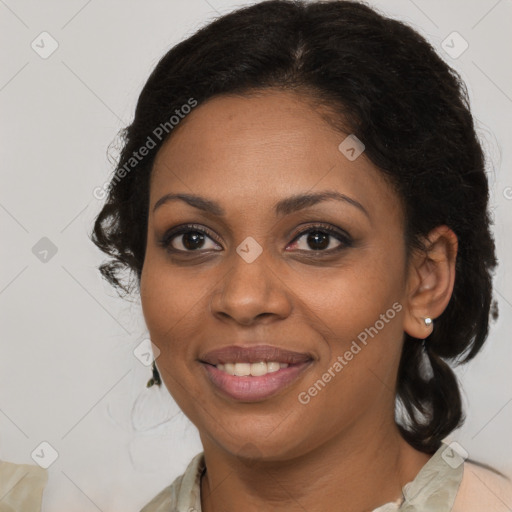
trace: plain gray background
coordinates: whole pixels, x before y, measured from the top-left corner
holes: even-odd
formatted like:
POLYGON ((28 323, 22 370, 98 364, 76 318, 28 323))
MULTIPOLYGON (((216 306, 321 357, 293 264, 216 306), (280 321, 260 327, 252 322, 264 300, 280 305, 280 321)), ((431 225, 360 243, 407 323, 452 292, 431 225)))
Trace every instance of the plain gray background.
MULTIPOLYGON (((18 463, 36 464, 35 452, 48 462, 55 452, 59 456, 50 466, 42 511, 136 511, 184 470, 191 457, 202 449, 196 431, 163 391, 144 389, 151 372, 132 352, 147 336, 139 302, 123 302, 100 276, 95 266, 105 259, 87 238, 102 203, 92 193, 107 180, 113 169, 106 154, 119 129, 131 121, 139 92, 157 61, 169 48, 218 15, 252 2, 221 0, 55 1, 0 0, 0 30, 3 51, 0 78, 2 186, 0 190, 0 221, 2 229, 0 279, 1 341, 0 374, 0 459, 18 463), (49 57, 52 44, 59 46, 49 57)), ((413 0, 377 0, 369 2, 390 16, 406 21, 423 34, 467 82, 478 130, 489 159, 488 169, 499 262, 494 286, 501 313, 485 347, 475 361, 457 371, 463 385, 468 419, 463 428, 451 435, 472 457, 512 474, 512 388, 511 384, 512 280, 512 194, 511 151, 512 71, 510 65, 512 6, 511 0, 413 0), (443 40, 452 46, 452 57, 443 50, 443 40), (466 41, 469 47, 457 58, 466 41)), ((108 151, 115 158, 115 146, 108 151)))

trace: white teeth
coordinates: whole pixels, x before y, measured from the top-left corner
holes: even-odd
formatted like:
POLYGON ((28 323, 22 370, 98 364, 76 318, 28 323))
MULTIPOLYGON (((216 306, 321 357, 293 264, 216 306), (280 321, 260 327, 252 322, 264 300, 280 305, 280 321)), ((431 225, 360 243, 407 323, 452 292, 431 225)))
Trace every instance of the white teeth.
MULTIPOLYGON (((224 371, 229 374, 231 375, 235 375, 235 365, 231 363, 226 363, 224 366, 224 371)), ((222 368, 219 368, 219 365, 216 367, 222 370, 222 368)), ((221 364, 220 366, 222 366, 221 364)))
POLYGON ((267 371, 270 372, 274 372, 279 370, 280 368, 280 363, 276 362, 267 362, 267 371))
POLYGON ((250 374, 253 376, 262 376, 268 373, 267 367, 267 363, 263 362, 260 362, 256 363, 252 363, 250 366, 250 374))
POLYGON ((235 363, 234 368, 234 374, 237 376, 247 376, 251 374, 251 364, 249 363, 235 363))
POLYGON ((288 363, 268 362, 261 361, 256 363, 233 363, 217 364, 216 368, 231 375, 242 376, 263 376, 269 373, 275 372, 290 365, 288 363))

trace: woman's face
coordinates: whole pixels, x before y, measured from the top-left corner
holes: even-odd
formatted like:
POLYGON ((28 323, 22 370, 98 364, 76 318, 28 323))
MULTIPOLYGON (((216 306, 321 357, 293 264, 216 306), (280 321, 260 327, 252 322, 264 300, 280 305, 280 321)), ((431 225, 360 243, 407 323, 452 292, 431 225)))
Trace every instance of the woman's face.
POLYGON ((166 387, 200 432, 203 442, 210 442, 232 454, 242 455, 255 445, 262 457, 284 460, 305 453, 338 436, 349 435, 364 442, 370 432, 393 424, 396 375, 401 352, 408 293, 402 209, 395 193, 369 161, 349 139, 338 149, 348 135, 335 131, 307 101, 292 93, 267 91, 256 97, 216 97, 194 109, 160 150, 155 161, 150 189, 147 247, 141 280, 141 297, 144 316, 152 340, 161 352, 156 362, 166 387), (168 194, 194 196, 193 200, 175 199, 160 200, 168 194), (331 197, 297 200, 299 196, 326 193, 331 197), (170 229, 189 224, 194 225, 170 237, 170 229))

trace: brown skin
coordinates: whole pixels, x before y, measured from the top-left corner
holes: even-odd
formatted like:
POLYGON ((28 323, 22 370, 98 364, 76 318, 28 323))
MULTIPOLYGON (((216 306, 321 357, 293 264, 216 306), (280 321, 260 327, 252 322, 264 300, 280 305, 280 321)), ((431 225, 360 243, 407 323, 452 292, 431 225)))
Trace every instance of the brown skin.
POLYGON ((414 449, 401 438, 394 421, 395 387, 404 331, 416 338, 425 338, 433 331, 423 323, 423 316, 438 317, 448 305, 453 289, 457 240, 452 230, 443 225, 429 233, 429 254, 414 252, 406 265, 403 210, 397 195, 364 154, 350 162, 337 148, 346 135, 332 128, 306 98, 290 92, 270 90, 258 95, 214 98, 192 110, 157 154, 151 181, 147 249, 140 285, 143 312, 152 340, 161 351, 157 364, 167 389, 200 432, 207 468, 201 487, 202 511, 336 511, 342 503, 344 512, 367 511, 400 497, 402 486, 413 479, 430 457, 414 449), (298 380, 271 398, 253 403, 239 402, 221 395, 209 382, 197 357, 212 349, 233 345, 268 344, 313 355, 314 361, 298 380), (403 307, 306 406, 297 401, 300 392, 307 391, 366 328, 373 325, 397 301, 403 307), (336 190, 362 203, 369 216, 348 203, 331 200, 276 218, 274 203, 291 195, 322 190, 336 190), (157 243, 170 228, 190 222, 213 231, 198 245, 177 234, 171 246, 186 252, 173 255, 157 243), (225 218, 204 212, 181 201, 168 202, 153 212, 154 205, 163 195, 173 192, 199 195, 218 202, 226 212, 225 218), (331 236, 326 250, 308 241, 308 234, 296 235, 320 222, 346 231, 354 242, 350 247, 331 236), (235 250, 250 235, 264 250, 256 260, 248 264, 235 250), (344 249, 329 256, 318 253, 340 246, 344 249))

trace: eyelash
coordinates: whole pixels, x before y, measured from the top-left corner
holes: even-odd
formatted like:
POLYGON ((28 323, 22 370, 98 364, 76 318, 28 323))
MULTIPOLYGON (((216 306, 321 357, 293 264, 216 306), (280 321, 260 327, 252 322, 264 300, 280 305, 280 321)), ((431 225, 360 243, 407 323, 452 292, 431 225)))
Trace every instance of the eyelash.
MULTIPOLYGON (((319 223, 309 226, 308 228, 298 232, 294 237, 291 243, 294 243, 306 234, 313 232, 318 232, 329 235, 337 239, 342 244, 335 248, 327 250, 308 250, 310 251, 298 250, 301 252, 331 255, 340 251, 347 247, 351 247, 353 243, 349 235, 342 232, 328 225, 319 223)), ((214 234, 208 229, 195 224, 187 224, 172 229, 165 233, 157 243, 172 254, 199 253, 202 249, 194 250, 184 250, 172 248, 171 243, 175 237, 184 234, 194 232, 198 232, 207 236, 215 242, 220 245, 216 239, 214 234)))

